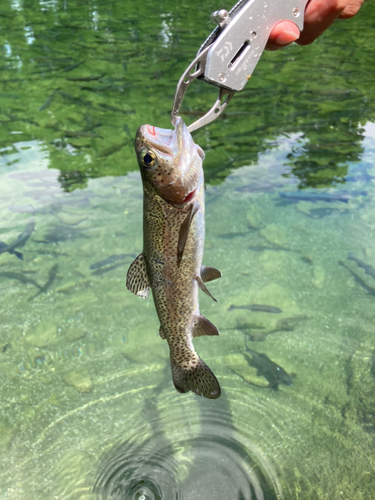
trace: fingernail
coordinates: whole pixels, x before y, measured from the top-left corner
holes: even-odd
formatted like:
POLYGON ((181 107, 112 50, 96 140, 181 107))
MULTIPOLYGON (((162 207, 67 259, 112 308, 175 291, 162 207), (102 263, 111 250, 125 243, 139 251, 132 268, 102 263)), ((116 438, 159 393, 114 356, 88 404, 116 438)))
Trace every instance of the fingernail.
POLYGON ((274 43, 278 45, 286 45, 291 43, 295 41, 299 38, 299 35, 291 31, 283 31, 275 38, 274 43))

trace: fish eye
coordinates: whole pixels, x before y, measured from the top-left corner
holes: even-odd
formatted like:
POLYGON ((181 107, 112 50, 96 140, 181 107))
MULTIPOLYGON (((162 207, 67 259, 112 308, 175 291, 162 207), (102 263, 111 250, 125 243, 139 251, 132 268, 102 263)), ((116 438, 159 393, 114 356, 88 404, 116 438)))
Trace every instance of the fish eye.
POLYGON ((150 150, 147 150, 141 154, 141 161, 144 166, 149 168, 150 167, 154 166, 156 160, 156 156, 154 152, 150 150))

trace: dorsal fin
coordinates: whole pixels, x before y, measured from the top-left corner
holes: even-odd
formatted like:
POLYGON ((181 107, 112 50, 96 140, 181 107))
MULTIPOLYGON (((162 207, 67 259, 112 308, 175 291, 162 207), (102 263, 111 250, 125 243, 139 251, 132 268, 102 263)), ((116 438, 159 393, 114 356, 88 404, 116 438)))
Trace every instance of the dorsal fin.
POLYGON ((197 203, 193 203, 190 207, 184 220, 181 226, 179 233, 178 245, 177 250, 177 265, 179 266, 181 262, 182 258, 190 227, 194 216, 199 210, 199 206, 197 203))
POLYGON ((132 262, 127 273, 126 284, 126 288, 133 293, 138 296, 142 298, 148 298, 150 286, 149 281, 147 274, 146 264, 143 253, 142 253, 132 262))
POLYGON ((202 266, 201 269, 201 276, 202 280, 204 283, 212 281, 221 277, 222 275, 220 271, 215 268, 207 266, 202 266))
POLYGON ((209 296, 216 302, 217 302, 216 298, 211 294, 203 282, 201 277, 197 275, 195 278, 197 282, 200 289, 209 296))
POLYGON ((192 336, 193 338, 206 335, 210 336, 215 335, 219 335, 219 332, 216 326, 208 320, 208 319, 201 315, 197 315, 194 320, 193 325, 192 332, 192 336))

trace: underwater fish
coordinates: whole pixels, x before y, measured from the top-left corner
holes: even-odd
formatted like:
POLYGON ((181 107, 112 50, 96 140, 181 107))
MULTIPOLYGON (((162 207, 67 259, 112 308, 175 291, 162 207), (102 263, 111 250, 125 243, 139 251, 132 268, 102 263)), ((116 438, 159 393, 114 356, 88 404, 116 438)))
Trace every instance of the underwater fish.
POLYGON ((38 292, 33 296, 28 299, 29 302, 36 298, 38 296, 43 293, 47 293, 48 290, 54 281, 57 275, 58 268, 58 264, 55 264, 49 271, 48 275, 48 279, 44 285, 39 287, 40 288, 38 292))
POLYGON ((312 209, 307 212, 303 212, 306 216, 311 218, 315 220, 319 219, 336 214, 340 215, 341 214, 347 213, 347 210, 343 210, 338 208, 330 207, 320 207, 322 208, 318 208, 312 209))
POLYGON ((375 377, 375 352, 372 352, 370 364, 370 372, 373 377, 375 377))
POLYGON ((375 177, 367 173, 369 172, 364 172, 354 175, 345 177, 345 182, 372 182, 373 179, 375 179, 375 177))
POLYGON ((249 246, 248 249, 252 251, 261 252, 269 250, 272 251, 281 251, 290 252, 301 253, 297 250, 295 250, 275 244, 276 245, 271 246, 261 245, 257 245, 249 246))
POLYGON ((0 348, 0 352, 2 353, 4 353, 11 347, 11 343, 8 343, 4 345, 0 348))
POLYGON ((131 265, 128 271, 126 285, 128 290, 141 297, 147 298, 151 287, 156 309, 160 323, 160 336, 169 342, 171 366, 174 385, 179 392, 184 393, 191 391, 211 399, 219 398, 221 392, 219 384, 215 376, 205 363, 201 360, 195 350, 192 342, 193 338, 204 335, 218 335, 218 329, 199 312, 198 295, 199 288, 212 297, 204 283, 220 277, 221 273, 213 268, 202 266, 204 243, 204 182, 202 164, 204 152, 193 140, 183 120, 178 117, 174 131, 146 125, 141 126, 137 132, 135 146, 143 183, 144 199, 143 225, 144 249, 131 265))
POLYGON ((247 347, 244 356, 247 361, 249 365, 257 369, 257 376, 263 376, 267 380, 271 388, 277 389, 279 384, 282 383, 286 385, 292 385, 292 380, 290 376, 282 367, 278 365, 270 359, 267 355, 263 353, 259 353, 247 347))
POLYGON ((353 253, 349 253, 347 258, 349 259, 347 260, 352 260, 357 263, 357 264, 359 267, 364 269, 365 273, 375 279, 375 270, 372 266, 367 264, 359 259, 355 257, 353 253))
POLYGON ((115 255, 112 255, 105 259, 99 261, 93 264, 88 267, 92 270, 99 269, 114 264, 119 261, 126 259, 128 257, 135 257, 135 254, 119 254, 115 255))
MULTIPOLYGON (((106 110, 123 113, 124 114, 135 114, 135 110, 123 110, 118 107, 107 105, 109 104, 99 103, 98 106, 106 110)), ((124 125, 124 129, 128 126, 124 125)))
POLYGON ((249 231, 244 231, 242 232, 233 232, 220 234, 219 233, 218 238, 230 240, 235 238, 238 237, 244 237, 249 235, 249 231))
POLYGON ((127 140, 117 144, 115 144, 103 150, 97 154, 97 158, 102 158, 107 157, 114 153, 119 151, 130 142, 130 139, 127 140))
POLYGON ((20 234, 14 242, 8 245, 0 241, 0 254, 7 252, 16 255, 19 259, 23 260, 23 254, 15 250, 17 248, 23 247, 27 241, 30 237, 35 228, 35 223, 34 219, 30 219, 26 226, 25 230, 20 234))
POLYGON ((39 107, 39 111, 42 111, 49 107, 49 106, 52 102, 56 96, 58 91, 61 89, 59 87, 52 92, 43 104, 39 107))
POLYGON ((66 78, 66 80, 71 81, 82 81, 87 82, 92 81, 96 81, 100 79, 104 76, 104 73, 98 76, 82 77, 78 77, 66 78))
POLYGON ((5 243, 1 241, 0 242, 0 253, 8 252, 16 256, 21 260, 23 260, 23 255, 22 253, 12 249, 8 250, 8 245, 5 243), (1 251, 3 250, 4 252, 1 251))
POLYGON ((92 273, 93 276, 100 276, 116 269, 127 264, 124 262, 119 262, 114 264, 97 269, 94 271, 92 273))
POLYGON ((75 138, 83 137, 86 138, 94 138, 99 137, 95 132, 85 131, 86 130, 76 131, 72 131, 60 129, 55 129, 58 131, 63 133, 66 137, 75 138))
POLYGON ((1 277, 5 278, 19 281, 24 284, 30 284, 34 286, 40 290, 41 286, 34 280, 20 273, 18 273, 10 271, 3 271, 5 272, 0 272, 0 279, 1 277))
POLYGON ((62 224, 51 227, 47 233, 41 236, 38 240, 34 239, 35 242, 40 243, 58 243, 68 241, 74 241, 80 238, 91 238, 85 235, 83 231, 77 228, 71 226, 67 226, 62 224))
POLYGON ((258 304, 254 304, 252 305, 243 305, 239 306, 235 305, 231 305, 228 309, 228 311, 235 309, 243 309, 250 310, 254 312, 265 312, 269 313, 278 314, 282 313, 282 310, 276 307, 272 306, 258 304))
POLYGON ((302 191, 300 192, 283 192, 279 193, 280 197, 292 202, 305 201, 309 201, 313 203, 318 201, 333 202, 337 201, 345 203, 348 203, 349 200, 359 196, 363 196, 367 195, 367 191, 338 191, 333 193, 321 192, 319 193, 307 191, 302 191))
POLYGON ((273 184, 268 182, 260 183, 255 183, 256 182, 253 183, 235 188, 235 191, 240 192, 244 192, 248 193, 257 192, 262 191, 260 192, 272 191, 277 188, 283 187, 283 184, 279 183, 277 183, 273 184))
POLYGON ((368 294, 375 296, 375 288, 372 287, 367 284, 359 275, 354 272, 342 261, 338 261, 339 265, 340 265, 346 268, 351 274, 356 282, 366 290, 368 294))
POLYGON ((9 205, 8 208, 11 211, 15 213, 29 213, 34 214, 38 212, 39 213, 49 213, 43 209, 40 209, 36 208, 30 204, 28 205, 9 205))
POLYGON ((236 325, 237 326, 226 328, 222 328, 222 330, 238 330, 243 331, 256 329, 254 330, 265 330, 266 328, 265 326, 257 324, 258 323, 240 323, 236 325))
POLYGON ((63 72, 67 72, 71 71, 76 68, 80 66, 85 61, 81 61, 81 62, 76 63, 66 67, 62 69, 63 72))
POLYGON ((300 321, 306 320, 308 318, 304 315, 298 315, 293 317, 283 318, 277 321, 275 327, 267 330, 266 329, 260 330, 258 327, 258 331, 253 332, 251 328, 246 328, 246 324, 237 326, 242 332, 250 338, 250 340, 259 342, 264 341, 267 337, 269 335, 280 332, 289 332, 294 331, 300 321), (248 332, 245 330, 251 330, 248 332))

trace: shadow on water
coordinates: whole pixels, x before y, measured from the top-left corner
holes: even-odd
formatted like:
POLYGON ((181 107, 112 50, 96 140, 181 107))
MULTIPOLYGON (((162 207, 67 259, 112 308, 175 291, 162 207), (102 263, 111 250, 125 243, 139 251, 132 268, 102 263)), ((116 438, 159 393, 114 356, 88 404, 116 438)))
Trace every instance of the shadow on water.
POLYGON ((198 401, 193 405, 182 403, 184 409, 182 420, 176 420, 176 414, 169 413, 162 419, 156 416, 158 412, 152 401, 145 402, 153 407, 153 418, 149 424, 134 432, 127 439, 110 450, 102 460, 94 488, 98 499, 145 500, 179 499, 192 500, 203 498, 210 500, 266 500, 276 500, 282 498, 281 486, 274 469, 259 449, 251 443, 246 431, 236 430, 233 423, 228 399, 225 392, 217 402, 198 401))

